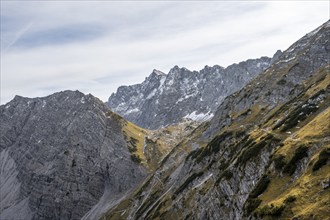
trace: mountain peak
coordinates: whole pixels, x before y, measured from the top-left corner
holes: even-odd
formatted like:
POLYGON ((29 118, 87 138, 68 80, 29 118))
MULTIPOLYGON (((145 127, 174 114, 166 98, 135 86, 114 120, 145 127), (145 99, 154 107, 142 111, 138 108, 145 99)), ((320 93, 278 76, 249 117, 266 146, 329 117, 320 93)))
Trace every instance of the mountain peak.
POLYGON ((154 70, 150 76, 143 82, 132 87, 120 87, 117 92, 111 95, 109 99, 108 104, 115 112, 121 115, 126 119, 142 127, 150 129, 156 129, 171 124, 178 123, 184 118, 194 114, 197 118, 205 118, 209 119, 211 117, 204 117, 205 115, 209 116, 213 114, 218 106, 226 96, 236 91, 269 66, 270 58, 263 57, 259 59, 252 59, 229 67, 225 69, 217 65, 212 66, 205 66, 205 68, 199 71, 191 71, 184 67, 174 66, 167 75, 154 70))
POLYGON ((155 69, 153 69, 152 74, 161 75, 166 75, 166 74, 159 70, 155 69))

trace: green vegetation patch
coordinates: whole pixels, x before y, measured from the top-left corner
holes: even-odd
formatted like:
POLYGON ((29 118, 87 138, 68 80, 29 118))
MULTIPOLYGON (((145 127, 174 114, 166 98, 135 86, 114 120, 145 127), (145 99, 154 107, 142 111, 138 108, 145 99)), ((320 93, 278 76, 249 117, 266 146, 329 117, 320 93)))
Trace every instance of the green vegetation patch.
POLYGON ((272 159, 274 163, 275 169, 278 171, 282 170, 285 165, 286 165, 285 160, 285 156, 281 155, 275 155, 273 159, 272 159))
POLYGON ((287 197, 284 201, 284 203, 287 203, 285 204, 290 203, 291 203, 295 201, 296 201, 296 197, 293 195, 291 195, 287 197))
POLYGON ((261 217, 270 216, 278 217, 281 216, 282 213, 285 207, 285 205, 283 204, 279 206, 276 206, 272 204, 268 205, 267 205, 256 211, 256 214, 261 217))
POLYGON ((268 176, 267 175, 263 175, 262 177, 257 184, 254 189, 250 194, 249 196, 252 198, 256 198, 257 197, 264 192, 267 188, 270 182, 270 180, 268 176))
POLYGON ((287 81, 284 79, 279 79, 281 80, 277 81, 277 85, 285 85, 287 81))
POLYGON ((178 195, 180 193, 194 180, 198 177, 202 176, 203 174, 203 172, 197 172, 199 173, 194 173, 186 179, 184 183, 176 190, 174 194, 178 195))
POLYGON ((258 198, 257 197, 264 192, 267 188, 270 182, 270 180, 268 176, 267 175, 263 175, 257 184, 254 189, 249 195, 249 196, 245 203, 244 208, 244 212, 246 216, 250 215, 260 204, 263 201, 258 198))
POLYGON ((315 171, 319 170, 322 166, 326 165, 327 163, 330 159, 330 147, 323 149, 320 153, 318 159, 313 166, 312 170, 315 171))
POLYGON ((258 155, 259 153, 262 149, 264 147, 267 145, 267 141, 262 141, 258 143, 253 142, 248 148, 244 150, 240 156, 237 161, 240 163, 244 163, 251 159, 252 158, 258 155))
POLYGON ((155 202, 156 202, 159 196, 158 194, 159 194, 157 190, 156 192, 155 192, 151 195, 150 195, 148 199, 145 200, 145 201, 137 211, 136 214, 136 218, 139 219, 146 210, 155 202))
POLYGON ((288 174, 291 175, 294 173, 297 167, 297 163, 303 158, 308 156, 308 147, 304 145, 300 145, 296 150, 294 155, 288 163, 284 166, 283 171, 283 172, 288 174))
POLYGON ((297 107, 292 111, 291 110, 290 114, 274 126, 273 130, 277 129, 283 126, 281 130, 283 132, 284 132, 295 127, 300 121, 304 121, 309 115, 317 111, 319 107, 317 105, 315 100, 316 100, 324 95, 325 91, 322 89, 311 97, 310 97, 308 101, 305 102, 301 105, 297 107))
POLYGON ((133 154, 131 156, 132 161, 136 163, 141 163, 142 159, 137 155, 133 154))
POLYGON ((260 142, 256 142, 251 139, 248 139, 243 145, 242 149, 246 148, 245 149, 242 153, 237 159, 237 163, 243 164, 247 162, 249 160, 259 155, 260 152, 264 147, 269 146, 272 144, 278 144, 281 140, 275 137, 271 134, 269 134, 263 138, 260 142))
POLYGON ((246 216, 250 215, 261 203, 263 201, 257 198, 248 198, 246 202, 245 201, 244 210, 245 216, 246 216))
POLYGON ((222 134, 215 137, 206 147, 195 150, 190 153, 187 157, 187 159, 192 158, 192 159, 196 159, 196 162, 199 163, 207 156, 209 156, 220 151, 221 143, 226 141, 227 140, 231 137, 243 135, 241 133, 237 133, 229 131, 227 131, 222 134))

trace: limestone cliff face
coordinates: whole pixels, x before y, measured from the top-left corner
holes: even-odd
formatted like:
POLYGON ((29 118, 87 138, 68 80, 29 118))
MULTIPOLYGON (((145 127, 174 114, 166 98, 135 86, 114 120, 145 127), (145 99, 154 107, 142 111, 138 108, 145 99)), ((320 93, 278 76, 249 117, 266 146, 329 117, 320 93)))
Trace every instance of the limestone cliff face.
MULTIPOLYGON (((207 66, 203 69, 199 71, 191 71, 185 68, 180 68, 176 66, 170 70, 167 75, 155 69, 142 83, 131 86, 122 86, 118 88, 117 92, 110 96, 108 103, 112 110, 123 116, 126 119, 142 127, 150 129, 154 129, 180 122, 184 118, 189 118, 198 121, 204 121, 210 119, 224 98, 243 87, 247 83, 270 65, 271 58, 266 57, 262 57, 258 59, 252 59, 236 64, 231 65, 226 68, 216 65, 212 67, 207 66)), ((275 56, 273 60, 277 60, 275 56)))
POLYGON ((329 216, 330 146, 329 134, 330 108, 330 68, 329 64, 330 46, 330 21, 302 38, 278 56, 278 60, 272 62, 271 66, 239 91, 226 98, 216 111, 211 121, 202 124, 184 141, 175 147, 164 159, 156 171, 152 174, 124 200, 108 211, 101 219, 246 219, 277 219, 281 217, 285 219, 323 219, 329 216))
POLYGON ((25 98, 17 96, 10 102, 0 107, 0 128, 1 136, 0 141, 1 185, 1 200, 0 219, 80 219, 89 211, 87 218, 93 219, 101 213, 104 208, 101 199, 106 200, 109 208, 109 204, 114 201, 138 183, 146 175, 146 171, 138 164, 132 161, 122 131, 122 126, 119 120, 109 113, 109 108, 99 100, 90 95, 85 95, 77 91, 65 91, 42 98, 25 98))
POLYGON ((183 68, 175 67, 166 75, 156 70, 140 85, 119 88, 108 103, 124 113, 142 125, 152 128, 174 123, 183 118, 192 118, 202 121, 213 114, 212 120, 199 124, 188 120, 181 124, 153 131, 143 129, 115 114, 103 103, 91 95, 85 95, 77 91, 64 91, 42 98, 26 98, 17 96, 10 102, 0 107, 0 219, 202 219, 276 219, 280 217, 286 219, 324 219, 329 216, 330 154, 330 74, 330 20, 317 29, 300 39, 285 51, 276 53, 273 59, 265 58, 244 62, 224 69, 218 66, 208 67, 199 72, 192 72, 183 68), (227 79, 235 88, 229 88, 220 83, 226 72, 231 73, 227 79), (243 78, 253 72, 254 78, 243 78))

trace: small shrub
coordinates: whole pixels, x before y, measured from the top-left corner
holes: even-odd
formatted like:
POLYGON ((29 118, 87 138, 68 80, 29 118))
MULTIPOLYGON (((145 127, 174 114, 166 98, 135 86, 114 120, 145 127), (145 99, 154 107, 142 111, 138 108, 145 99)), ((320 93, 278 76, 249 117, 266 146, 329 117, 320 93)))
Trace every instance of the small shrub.
POLYGON ((262 148, 267 145, 267 143, 266 141, 262 141, 258 143, 253 142, 245 151, 244 150, 242 154, 238 159, 238 160, 240 163, 244 163, 250 159, 258 155, 262 148))
POLYGON ((128 146, 128 149, 130 153, 133 153, 137 151, 137 148, 133 146, 128 146))
POLYGON ((277 85, 285 85, 286 84, 286 80, 284 79, 280 79, 277 83, 277 85))
POLYGON ((233 174, 230 170, 225 170, 223 174, 223 177, 228 180, 228 179, 232 178, 233 174))
POLYGON ((244 116, 242 117, 246 116, 251 113, 252 110, 251 109, 247 109, 247 110, 243 112, 240 116, 244 116))
POLYGON ((245 204, 244 207, 245 216, 247 216, 253 212, 260 204, 263 201, 257 198, 251 199, 253 198, 248 198, 248 199, 245 204))
POLYGON ((224 133, 215 137, 206 147, 195 150, 188 154, 187 159, 192 158, 192 159, 196 159, 197 163, 199 163, 206 157, 218 152, 220 149, 221 143, 226 141, 229 137, 231 137, 235 135, 235 133, 231 132, 224 132, 224 133))
POLYGON ((198 172, 200 173, 194 173, 186 179, 184 183, 176 190, 174 194, 176 194, 176 195, 182 192, 192 181, 198 177, 202 176, 203 174, 203 172, 198 172))
POLYGON ((294 127, 301 121, 305 120, 309 114, 311 114, 318 110, 318 107, 314 104, 309 104, 308 102, 303 105, 298 107, 289 114, 286 119, 283 127, 280 131, 284 132, 294 127))
POLYGON ((312 170, 315 171, 319 170, 322 166, 326 165, 328 161, 330 158, 330 149, 329 147, 327 148, 322 150, 319 155, 318 159, 313 166, 312 170))
POLYGON ((129 142, 133 145, 135 145, 139 142, 138 141, 136 138, 132 137, 131 137, 129 142))
POLYGON ((294 173, 297 167, 297 163, 303 158, 308 156, 307 151, 308 153, 308 147, 303 145, 300 145, 296 150, 294 155, 288 163, 284 167, 283 172, 288 174, 291 175, 294 173))
POLYGON ((283 170, 281 169, 286 165, 285 161, 285 157, 282 155, 276 155, 273 160, 274 162, 275 169, 279 171, 279 170, 283 170))
POLYGON ((260 217, 269 216, 277 216, 277 217, 281 215, 283 210, 284 210, 285 206, 286 205, 274 206, 272 203, 271 205, 267 205, 263 207, 259 210, 258 209, 257 213, 260 217))
POLYGON ((132 161, 137 163, 141 163, 142 160, 141 159, 138 155, 132 154, 131 157, 132 161))
POLYGON ((291 203, 295 201, 296 199, 297 198, 293 195, 291 195, 287 197, 284 201, 284 203, 291 203))
POLYGON ((229 165, 229 163, 224 160, 221 160, 220 163, 219 168, 218 166, 219 170, 225 170, 229 165))
POLYGON ((264 175, 259 181, 252 192, 251 192, 249 196, 252 198, 256 198, 257 197, 264 192, 267 188, 270 182, 270 180, 268 176, 266 175, 264 175))
POLYGON ((127 141, 127 143, 129 152, 130 152, 132 153, 137 151, 137 146, 138 140, 132 137, 131 136, 129 141, 127 141))

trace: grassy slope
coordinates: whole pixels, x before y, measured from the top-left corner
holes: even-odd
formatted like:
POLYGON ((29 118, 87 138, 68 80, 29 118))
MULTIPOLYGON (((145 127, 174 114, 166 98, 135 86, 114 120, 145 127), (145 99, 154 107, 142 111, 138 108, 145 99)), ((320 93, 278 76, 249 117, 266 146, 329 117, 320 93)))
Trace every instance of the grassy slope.
MULTIPOLYGON (((329 189, 323 190, 320 182, 330 178, 330 169, 328 164, 313 172, 312 167, 316 162, 321 151, 330 146, 329 133, 330 110, 329 105, 330 100, 328 95, 318 105, 318 109, 311 113, 307 117, 285 131, 281 130, 287 121, 291 121, 290 114, 296 110, 297 106, 301 105, 317 94, 330 88, 329 65, 319 71, 304 83, 304 93, 288 103, 282 103, 273 109, 267 111, 267 106, 257 102, 250 108, 239 113, 233 114, 233 123, 220 131, 220 136, 229 132, 242 132, 242 126, 258 124, 246 135, 257 144, 245 146, 242 150, 238 147, 235 155, 230 160, 230 164, 239 158, 260 142, 269 134, 282 142, 274 148, 271 158, 283 156, 284 164, 289 164, 299 146, 307 146, 308 156, 296 162, 292 175, 275 169, 273 163, 266 171, 270 181, 268 186, 258 197, 262 202, 249 214, 268 219, 275 219, 280 216, 284 219, 290 219, 295 216, 301 219, 309 219, 313 216, 317 219, 323 219, 330 215, 329 208, 329 189), (273 128, 282 120, 282 125, 275 129, 273 128), (288 201, 288 197, 295 201, 288 201)), ((103 219, 127 219, 130 208, 136 204, 140 204, 140 212, 148 213, 153 219, 170 218, 182 219, 182 212, 173 212, 172 207, 175 202, 174 191, 169 191, 163 194, 166 189, 160 182, 153 182, 151 176, 135 190, 130 197, 120 203, 105 215, 103 219), (140 198, 142 192, 149 193, 146 200, 140 198), (150 206, 154 208, 149 210, 150 206)), ((199 186, 184 191, 184 196, 180 197, 185 209, 190 210, 194 209, 194 198, 196 194, 203 195, 217 183, 211 178, 206 180, 199 186)), ((195 158, 209 156, 217 152, 211 146, 201 143, 201 148, 195 152, 195 158)), ((174 149, 175 155, 180 155, 181 151, 186 152, 191 150, 189 140, 185 140, 174 149)), ((200 135, 204 128, 200 125, 190 137, 195 140, 200 135)), ((230 172, 223 172, 217 179, 230 178, 230 172)), ((163 173, 163 180, 172 173, 163 173)), ((239 142, 232 138, 234 145, 239 146, 239 142)), ((199 174, 195 174, 197 179, 199 174)), ((209 168, 205 167, 205 171, 209 168)))

